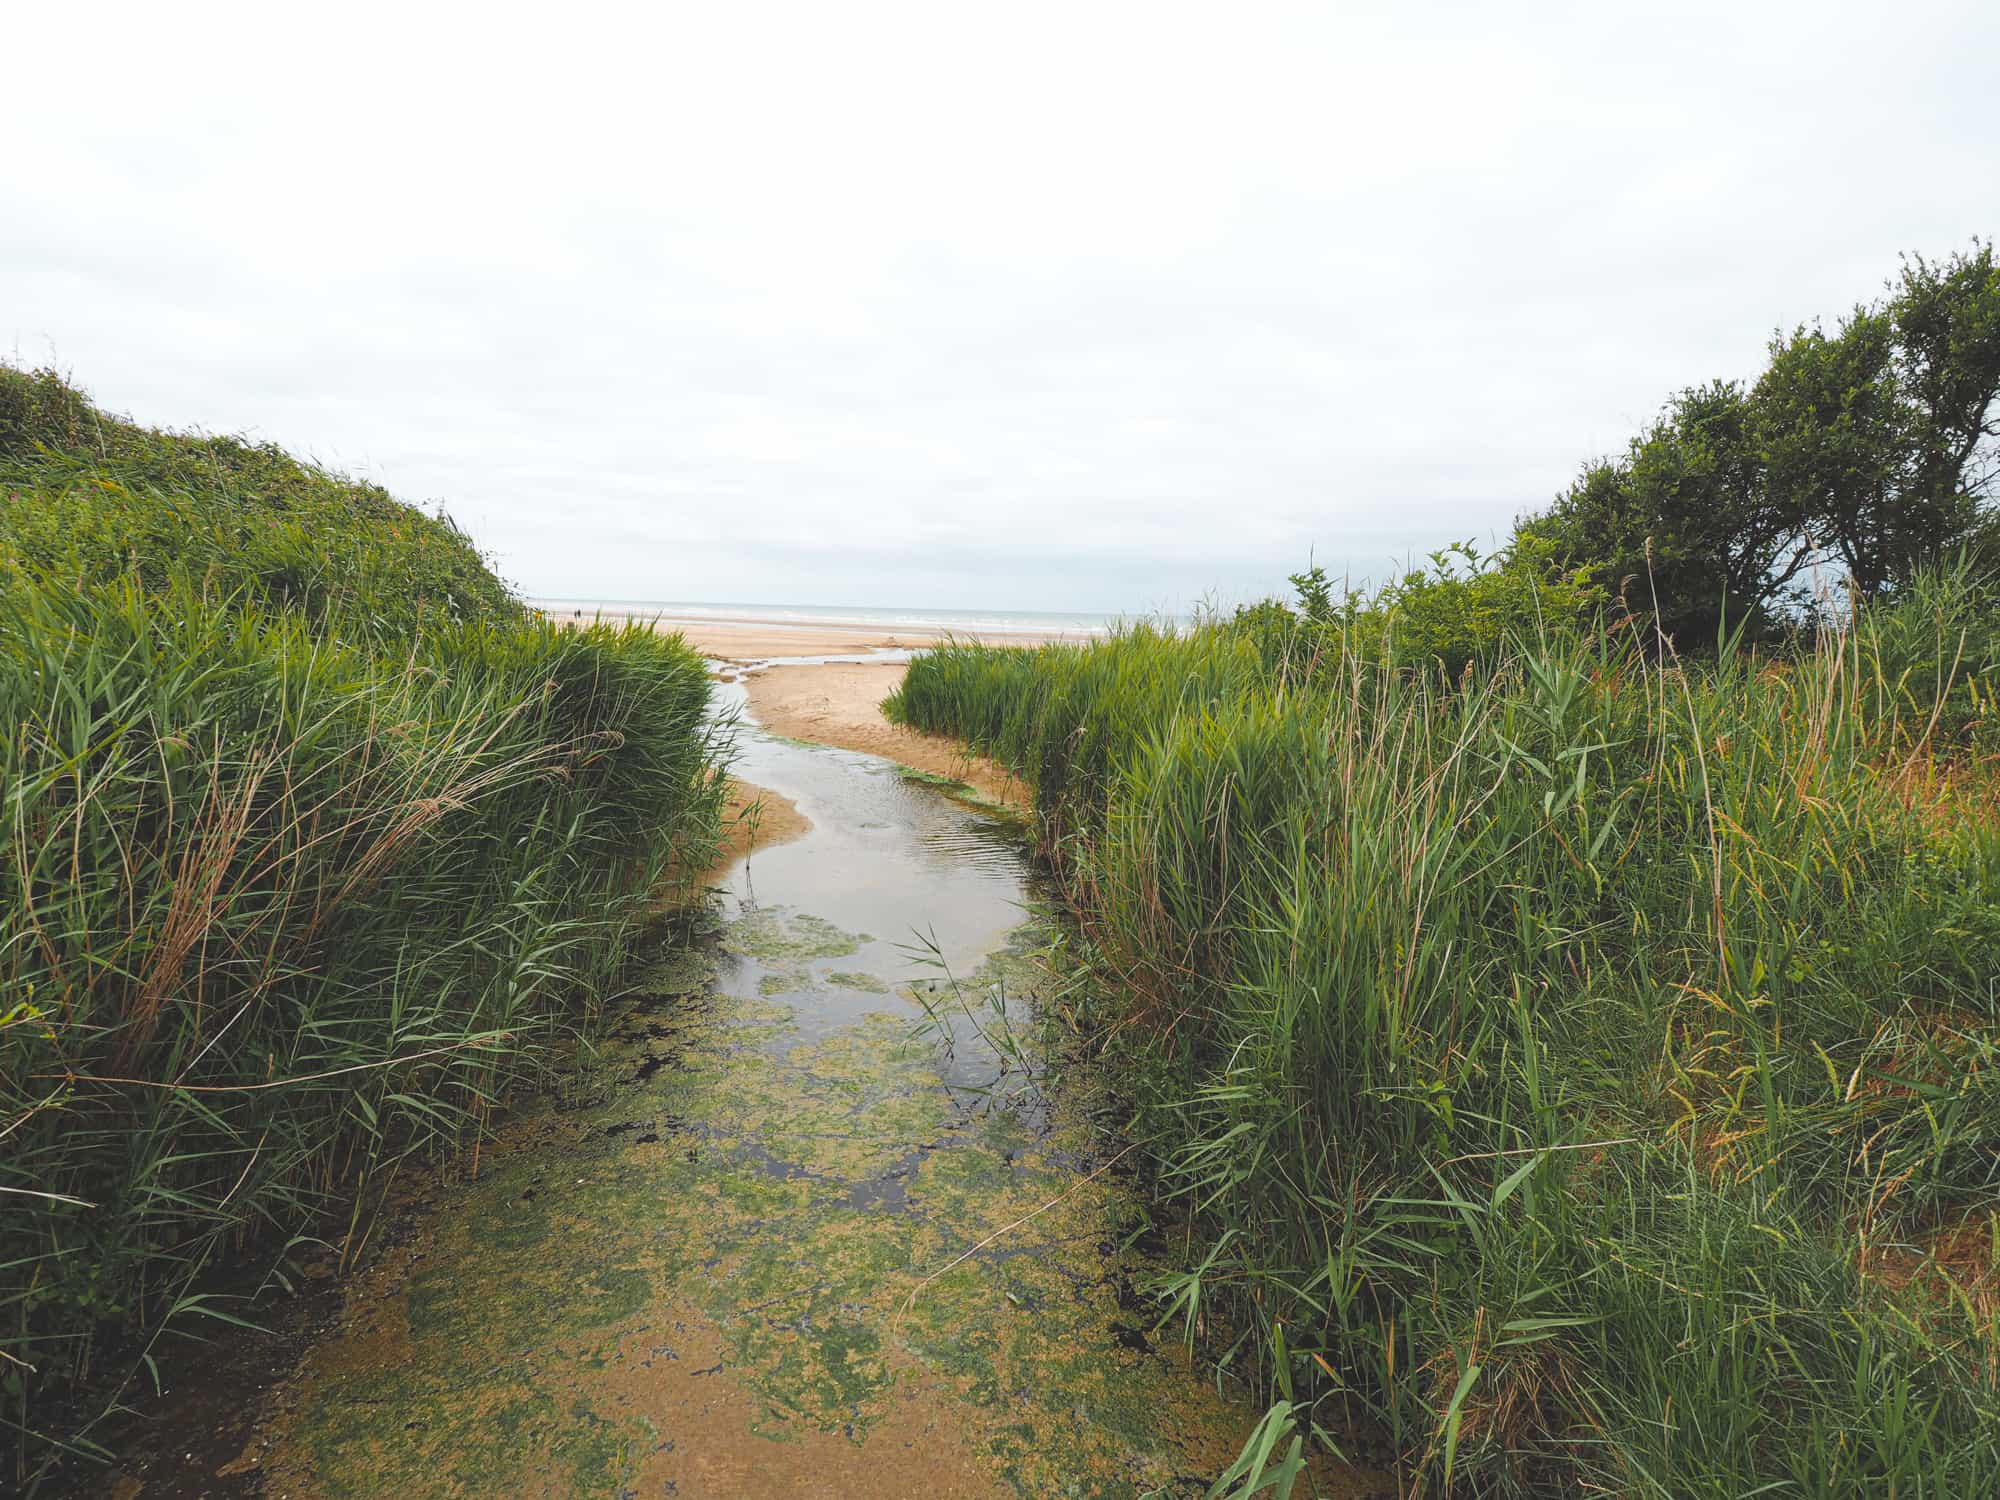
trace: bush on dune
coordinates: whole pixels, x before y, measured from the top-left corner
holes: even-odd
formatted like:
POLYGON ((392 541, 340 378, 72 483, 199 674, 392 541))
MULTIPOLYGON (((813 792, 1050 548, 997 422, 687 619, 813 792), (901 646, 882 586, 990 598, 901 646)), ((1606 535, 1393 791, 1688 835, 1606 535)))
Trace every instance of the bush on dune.
POLYGON ((1485 556, 1470 540, 1447 545, 1370 592, 1351 590, 1338 599, 1324 570, 1315 566, 1291 578, 1298 594, 1296 609, 1271 600, 1236 610, 1231 626, 1255 642, 1267 669, 1294 678, 1313 669, 1319 659, 1332 653, 1374 661, 1430 664, 1454 682, 1478 664, 1489 663, 1517 640, 1569 633, 1595 617, 1609 596, 1587 571, 1562 563, 1552 542, 1526 531, 1498 551, 1485 556))
POLYGON ((98 1376, 106 1354, 225 1313, 199 1279, 221 1250, 345 1232, 328 1209, 366 1201, 407 1158, 445 1159, 511 1091, 543 1084, 614 983, 623 953, 670 878, 693 891, 716 843, 724 749, 707 725, 704 664, 677 640, 630 628, 557 629, 522 610, 453 526, 264 447, 147 432, 101 415, 55 378, 0 372, 0 755, 7 821, 0 871, 0 1182, 11 1206, 0 1228, 0 1370, 25 1476, 48 1450, 43 1414, 71 1382, 98 1376))
POLYGON ((1939 261, 1909 255, 1878 301, 1856 307, 1829 331, 1817 321, 1771 337, 1767 366, 1753 382, 1717 380, 1678 391, 1622 454, 1592 461, 1548 509, 1521 518, 1515 536, 1536 538, 1650 619, 1685 652, 1711 650, 1722 634, 1746 631, 1754 638, 1781 635, 1833 589, 1848 603, 1891 598, 1923 574, 1961 557, 1991 580, 2000 558, 2000 426, 1991 415, 2000 399, 2000 266, 1991 243, 1977 241, 1939 261))

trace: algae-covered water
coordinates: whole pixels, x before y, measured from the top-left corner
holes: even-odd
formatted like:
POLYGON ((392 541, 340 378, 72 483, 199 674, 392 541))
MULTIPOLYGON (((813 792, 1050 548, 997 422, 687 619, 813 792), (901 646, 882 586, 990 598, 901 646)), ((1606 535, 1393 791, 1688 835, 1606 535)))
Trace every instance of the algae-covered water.
POLYGON ((739 776, 791 797, 814 825, 801 841, 756 853, 726 876, 719 933, 693 953, 661 947, 586 1076, 584 1107, 538 1116, 354 1286, 335 1330, 310 1348, 238 1463, 259 1470, 269 1496, 1198 1496, 1233 1457, 1257 1414, 1209 1389, 1172 1345, 1157 1347, 1129 1287, 1147 1266, 1132 1242, 1145 1223, 1083 1125, 1035 1092, 949 1001, 999 991, 1015 1016, 1041 981, 1021 841, 1008 825, 869 756, 784 742, 746 729, 739 776))

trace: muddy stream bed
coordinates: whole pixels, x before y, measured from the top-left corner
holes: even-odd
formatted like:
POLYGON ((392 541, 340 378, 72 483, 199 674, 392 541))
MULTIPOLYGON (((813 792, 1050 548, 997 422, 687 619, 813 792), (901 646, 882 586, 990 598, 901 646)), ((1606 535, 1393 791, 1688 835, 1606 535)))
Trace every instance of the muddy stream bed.
POLYGON ((329 1329, 307 1346, 225 1475, 272 1496, 1200 1496, 1233 1458, 1259 1413, 1214 1391, 1131 1290, 1148 1273, 1143 1216, 1074 1108, 1042 1099, 987 1040, 1003 1006, 1018 1017, 1044 982, 1019 830, 876 757, 776 739, 745 724, 736 775, 791 799, 813 824, 802 839, 757 851, 723 879, 718 930, 700 943, 642 954, 629 995, 567 1107, 530 1111, 473 1179, 444 1189, 349 1288, 329 1329))

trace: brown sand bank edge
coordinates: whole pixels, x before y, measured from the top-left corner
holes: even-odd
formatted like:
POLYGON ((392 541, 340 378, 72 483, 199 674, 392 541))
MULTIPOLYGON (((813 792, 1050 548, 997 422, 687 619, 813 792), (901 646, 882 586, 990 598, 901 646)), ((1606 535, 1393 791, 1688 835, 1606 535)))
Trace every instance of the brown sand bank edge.
POLYGON ((757 850, 788 842, 803 836, 812 827, 810 819, 790 799, 777 792, 730 777, 723 816, 724 840, 707 874, 711 880, 721 878, 739 861, 757 850))
POLYGON ((901 680, 906 667, 901 663, 828 663, 772 666, 746 675, 745 681, 751 713, 765 729, 787 738, 815 742, 880 756, 918 771, 965 783, 978 799, 1003 809, 1024 812, 1033 805, 1030 790, 996 761, 973 753, 957 740, 923 734, 888 722, 878 704, 901 680))

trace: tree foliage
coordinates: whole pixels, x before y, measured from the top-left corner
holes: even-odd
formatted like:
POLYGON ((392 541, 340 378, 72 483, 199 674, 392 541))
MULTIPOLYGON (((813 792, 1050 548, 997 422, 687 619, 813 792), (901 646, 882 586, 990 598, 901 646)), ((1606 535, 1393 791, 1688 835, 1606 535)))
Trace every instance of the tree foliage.
POLYGON ((1547 512, 1524 519, 1516 532, 1549 540, 1564 563, 1581 567, 1687 647, 1711 643, 1727 625, 1770 630, 1806 600, 1802 581, 1824 566, 1856 600, 1876 597, 1907 584, 1924 565, 1966 550, 1992 560, 2000 551, 1994 508, 2000 386, 2000 273, 1990 244, 1978 243, 1940 262, 1909 256, 1882 301, 1853 309, 1831 332, 1816 323, 1773 336, 1767 368, 1753 384, 1717 381, 1678 392, 1623 455, 1590 463, 1547 512))

